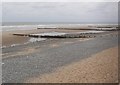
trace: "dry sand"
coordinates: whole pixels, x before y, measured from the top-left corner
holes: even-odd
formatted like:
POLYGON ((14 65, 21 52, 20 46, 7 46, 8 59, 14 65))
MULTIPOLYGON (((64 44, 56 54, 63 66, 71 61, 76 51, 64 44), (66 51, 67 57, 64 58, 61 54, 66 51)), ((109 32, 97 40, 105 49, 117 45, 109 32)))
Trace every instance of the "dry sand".
POLYGON ((51 73, 44 74, 41 76, 40 76, 33 78, 28 79, 24 82, 35 83, 69 83, 67 82, 72 83, 113 83, 118 82, 118 47, 113 47, 115 48, 111 48, 103 51, 94 55, 90 56, 90 57, 77 62, 72 63, 68 65, 58 68, 51 73))
POLYGON ((2 42, 2 45, 5 46, 9 46, 13 44, 22 44, 26 42, 30 39, 29 37, 17 36, 13 35, 14 33, 18 33, 29 34, 36 33, 49 32, 53 32, 54 31, 59 32, 63 32, 67 33, 72 32, 78 32, 78 30, 68 30, 54 29, 40 29, 36 30, 38 29, 34 29, 32 30, 26 30, 12 31, 3 31, 2 33, 2 37, 0 38, 0 42, 2 42), (2 39, 1 40, 1 38, 2 38, 2 39))

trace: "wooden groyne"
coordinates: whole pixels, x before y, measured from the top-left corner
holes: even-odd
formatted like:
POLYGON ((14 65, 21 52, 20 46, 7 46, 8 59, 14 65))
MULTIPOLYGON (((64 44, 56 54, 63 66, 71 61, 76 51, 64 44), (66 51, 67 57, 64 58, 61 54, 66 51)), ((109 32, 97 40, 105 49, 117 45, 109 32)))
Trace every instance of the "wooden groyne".
POLYGON ((12 35, 21 36, 29 36, 29 34, 24 34, 16 33, 12 35))
POLYGON ((87 35, 83 34, 71 34, 57 35, 52 36, 54 35, 41 35, 27 34, 14 34, 12 35, 21 36, 33 37, 38 38, 91 38, 96 36, 92 36, 85 34, 87 35))

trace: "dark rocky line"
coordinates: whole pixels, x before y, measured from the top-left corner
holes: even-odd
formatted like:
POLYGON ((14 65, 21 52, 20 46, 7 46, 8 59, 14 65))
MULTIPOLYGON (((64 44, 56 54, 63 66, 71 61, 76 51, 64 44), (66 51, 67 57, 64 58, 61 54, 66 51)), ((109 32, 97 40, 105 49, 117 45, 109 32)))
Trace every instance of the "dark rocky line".
POLYGON ((97 27, 99 28, 36 28, 39 29, 56 29, 69 30, 88 30, 101 31, 119 31, 120 29, 117 27, 112 29, 108 28, 103 28, 99 27, 101 28, 97 27))

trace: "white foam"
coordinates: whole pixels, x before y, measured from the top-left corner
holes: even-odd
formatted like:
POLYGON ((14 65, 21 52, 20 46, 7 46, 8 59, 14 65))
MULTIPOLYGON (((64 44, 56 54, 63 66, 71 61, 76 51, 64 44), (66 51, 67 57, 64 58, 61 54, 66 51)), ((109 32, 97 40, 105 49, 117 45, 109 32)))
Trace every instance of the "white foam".
POLYGON ((4 46, 0 47, 0 48, 4 49, 5 48, 18 46, 21 44, 13 44, 9 46, 4 46))
POLYGON ((42 41, 47 39, 45 38, 30 38, 29 42, 37 42, 42 41))
POLYGON ((3 49, 1 48, 6 48, 8 46, 2 46, 0 48, 3 49))
POLYGON ((106 31, 86 31, 84 32, 76 32, 79 33, 101 33, 106 31))
POLYGON ((21 25, 19 26, 4 26, 0 27, 3 29, 0 31, 11 31, 22 30, 26 30, 37 29, 38 26, 36 25, 21 25))
POLYGON ((46 40, 45 38, 30 38, 30 40, 29 41, 22 44, 13 44, 9 46, 1 46, 0 48, 2 49, 12 47, 23 45, 24 45, 28 44, 32 42, 36 42, 46 40))
POLYGON ((31 34, 29 35, 33 35, 44 36, 51 36, 64 35, 68 33, 66 33, 54 32, 49 32, 47 33, 43 33, 31 34))
POLYGON ((12 47, 20 45, 21 44, 13 44, 9 47, 12 47))

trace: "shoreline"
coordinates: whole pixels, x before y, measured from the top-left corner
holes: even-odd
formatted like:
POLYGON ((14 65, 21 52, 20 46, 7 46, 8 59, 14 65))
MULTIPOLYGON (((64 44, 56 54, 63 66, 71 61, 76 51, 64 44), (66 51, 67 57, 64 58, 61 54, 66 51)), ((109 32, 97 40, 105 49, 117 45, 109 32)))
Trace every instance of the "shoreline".
MULTIPOLYGON (((23 44, 29 41, 30 39, 30 37, 18 36, 12 35, 16 33, 30 34, 40 33, 49 32, 59 32, 70 33, 79 32, 76 30, 67 30, 53 29, 38 29, 40 30, 36 29, 32 29, 34 30, 26 30, 12 31, 3 31, 2 33, 2 37, 1 38, 3 39, 0 39, 0 42, 2 42, 2 46, 10 46, 14 44, 23 44)), ((82 32, 82 30, 79 31, 82 32)))

